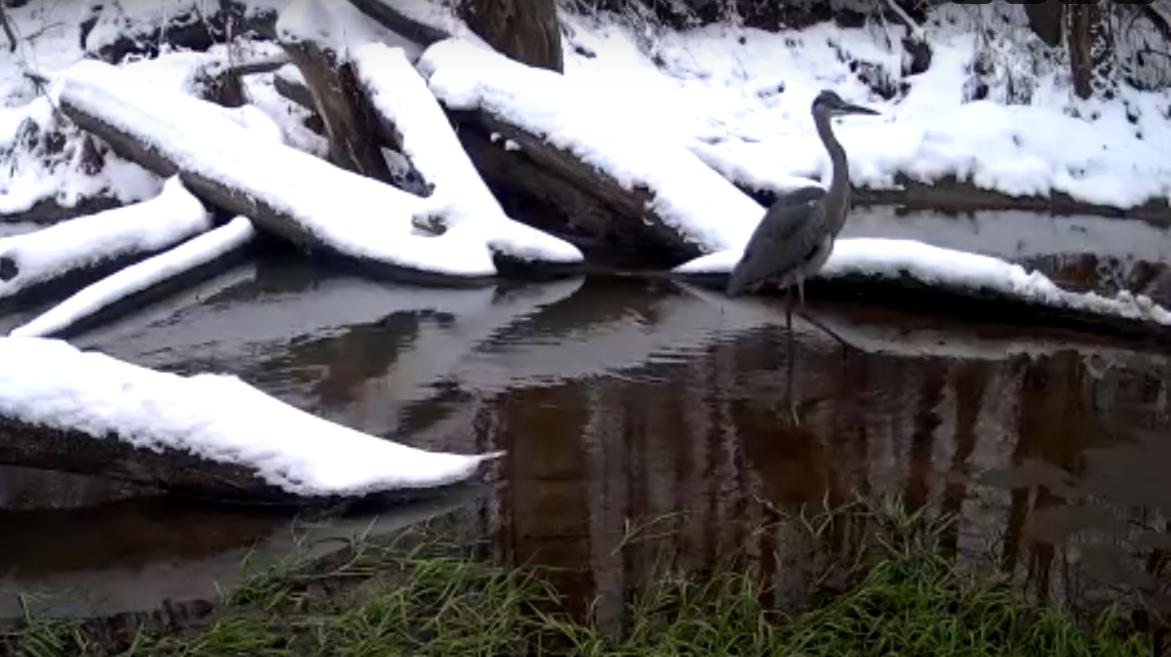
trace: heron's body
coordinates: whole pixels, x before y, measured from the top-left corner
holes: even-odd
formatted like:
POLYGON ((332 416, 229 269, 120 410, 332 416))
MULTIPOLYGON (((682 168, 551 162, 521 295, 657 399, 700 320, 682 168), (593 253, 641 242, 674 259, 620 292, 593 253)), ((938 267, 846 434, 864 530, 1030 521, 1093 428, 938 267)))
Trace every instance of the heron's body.
POLYGON ((800 188, 781 197, 771 206, 755 229, 741 258, 730 276, 726 293, 733 295, 757 289, 766 284, 774 284, 787 289, 795 286, 802 290, 804 280, 820 270, 832 251, 834 240, 844 224, 849 207, 850 188, 845 151, 833 135, 829 119, 836 114, 875 114, 872 110, 848 104, 831 92, 822 92, 813 103, 812 113, 820 137, 830 156, 833 173, 829 190, 818 186, 800 188))

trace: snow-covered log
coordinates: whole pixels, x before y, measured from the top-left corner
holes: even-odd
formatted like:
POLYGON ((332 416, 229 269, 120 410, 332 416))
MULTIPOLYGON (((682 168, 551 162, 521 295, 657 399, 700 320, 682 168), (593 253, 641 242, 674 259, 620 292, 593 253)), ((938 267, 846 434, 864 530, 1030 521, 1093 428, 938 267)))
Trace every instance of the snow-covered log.
POLYGON ((539 252, 511 251, 511 245, 525 245, 524 234, 534 230, 509 219, 464 150, 441 107, 429 90, 426 83, 412 66, 401 48, 391 48, 378 42, 355 48, 351 54, 357 76, 382 124, 382 131, 434 189, 435 200, 444 208, 443 227, 447 231, 459 225, 486 228, 495 234, 516 233, 516 239, 499 243, 489 238, 497 249, 520 260, 531 260, 539 256, 539 252))
POLYGON ((84 288, 53 308, 10 332, 11 337, 42 337, 72 334, 126 308, 138 307, 146 301, 146 297, 157 297, 221 268, 226 260, 234 255, 253 238, 254 230, 250 221, 241 215, 225 225, 198 236, 168 251, 128 267, 84 288))
POLYGON ((443 217, 444 209, 425 199, 334 166, 307 153, 254 136, 224 116, 222 108, 180 93, 142 89, 131 77, 112 66, 85 60, 68 71, 61 95, 61 109, 78 124, 102 138, 125 157, 164 175, 178 174, 191 190, 215 206, 251 218, 258 228, 281 236, 304 248, 342 257, 370 272, 447 282, 496 276, 495 252, 531 254, 536 262, 562 265, 581 262, 581 253, 572 245, 536 230, 517 225, 502 229, 499 223, 465 221, 440 235, 422 234, 413 228, 416 217, 443 217))
POLYGON ((449 37, 448 33, 442 29, 419 20, 415 17, 403 11, 403 6, 398 7, 392 6, 392 0, 349 0, 350 4, 375 21, 393 32, 421 45, 428 45, 449 37))
POLYGON ((0 441, 0 462, 98 475, 203 497, 249 501, 297 501, 439 487, 472 477, 480 464, 496 455, 463 455, 429 452, 349 429, 293 408, 231 376, 203 374, 188 377, 141 368, 97 353, 83 352, 61 341, 35 338, 0 338, 0 441))
POLYGON ((134 260, 154 254, 211 227, 211 215, 195 196, 186 190, 178 178, 171 178, 157 197, 137 204, 109 210, 67 221, 33 232, 0 239, 0 302, 11 302, 23 296, 54 288, 66 288, 79 282, 102 276, 134 260))
POLYGON ((391 175, 376 138, 376 128, 373 114, 364 95, 360 93, 353 69, 349 64, 338 60, 335 54, 315 42, 302 40, 285 42, 284 47, 290 58, 302 74, 313 101, 312 107, 322 119, 330 147, 330 159, 334 164, 350 170, 388 183, 392 182, 391 175))
POLYGON ((468 144, 481 172, 495 185, 536 203, 546 212, 563 215, 570 224, 591 234, 621 243, 638 243, 664 251, 677 263, 689 257, 720 250, 744 242, 765 210, 685 148, 681 141, 645 121, 634 118, 609 100, 601 100, 592 87, 579 87, 557 73, 520 64, 473 42, 454 38, 434 44, 425 51, 418 64, 435 96, 458 117, 462 139, 479 139, 480 147, 468 144), (490 144, 494 144, 499 157, 486 162, 490 144))
MULTIPOLYGON (((905 301, 917 307, 947 308, 958 313, 975 313, 1009 321, 1052 325, 1171 342, 1171 312, 1144 296, 1123 292, 1110 299, 1095 293, 1076 293, 1061 289, 1044 275, 994 257, 933 246, 913 240, 873 238, 839 238, 830 257, 817 277, 807 282, 806 289, 855 293, 865 288, 867 300, 905 301)), ((742 246, 698 258, 675 268, 674 273, 702 284, 722 286, 743 252, 742 246)))

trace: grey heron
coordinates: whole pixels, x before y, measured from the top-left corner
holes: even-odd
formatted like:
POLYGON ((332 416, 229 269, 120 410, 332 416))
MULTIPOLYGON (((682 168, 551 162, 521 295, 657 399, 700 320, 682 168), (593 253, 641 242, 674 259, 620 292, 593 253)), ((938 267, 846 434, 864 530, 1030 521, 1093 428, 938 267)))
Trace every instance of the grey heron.
MULTIPOLYGON (((804 280, 819 271, 830 255, 835 238, 844 225, 850 205, 850 188, 847 156, 844 149, 834 136, 831 125, 831 117, 853 114, 877 115, 877 111, 846 102, 833 91, 824 90, 813 101, 811 111, 818 134, 830 157, 833 175, 828 190, 820 186, 803 187, 785 194, 770 207, 754 230, 741 257, 735 266, 728 281, 726 291, 730 297, 773 283, 786 290, 786 325, 788 332, 788 376, 790 393, 792 386, 793 339, 792 334, 792 288, 797 287, 802 309, 804 305, 804 280)), ((817 322, 813 322, 837 340, 844 343, 837 335, 817 322)))
POLYGON ((768 210, 753 232, 742 256, 733 270, 727 285, 727 293, 733 296, 758 288, 767 283, 775 283, 786 289, 796 286, 803 300, 803 281, 818 271, 828 259, 836 236, 844 225, 850 203, 850 187, 847 157, 844 149, 834 136, 830 122, 831 117, 853 114, 877 115, 877 111, 845 102, 834 91, 821 91, 812 104, 812 113, 817 131, 830 157, 832 170, 831 184, 827 190, 820 186, 803 187, 782 196, 768 210))

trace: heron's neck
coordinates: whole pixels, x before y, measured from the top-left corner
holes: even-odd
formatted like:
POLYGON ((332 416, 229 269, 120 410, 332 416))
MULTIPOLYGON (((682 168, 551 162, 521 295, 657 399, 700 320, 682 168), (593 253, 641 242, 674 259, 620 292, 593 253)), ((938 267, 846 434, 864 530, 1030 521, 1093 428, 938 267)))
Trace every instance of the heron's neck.
POLYGON ((848 163, 845 151, 834 135, 828 114, 821 114, 814 117, 817 131, 830 157, 832 169, 832 177, 827 196, 827 217, 835 233, 842 228, 849 205, 850 188, 848 163))

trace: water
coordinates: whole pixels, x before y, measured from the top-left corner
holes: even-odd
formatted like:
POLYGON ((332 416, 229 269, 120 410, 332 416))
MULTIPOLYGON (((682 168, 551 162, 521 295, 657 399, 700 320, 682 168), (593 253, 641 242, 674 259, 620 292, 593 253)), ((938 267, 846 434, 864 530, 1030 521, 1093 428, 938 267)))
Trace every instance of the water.
MULTIPOLYGON (((20 614, 19 592, 46 593, 32 604, 51 613, 79 615, 141 611, 213 596, 216 584, 229 584, 248 549, 279 555, 303 532, 334 537, 389 530, 438 517, 467 539, 482 539, 490 555, 506 563, 533 562, 562 567, 561 583, 579 610, 594 601, 602 619, 618 617, 622 597, 648 573, 650 555, 614 550, 639 519, 687 517, 675 539, 683 564, 699 568, 710 562, 722 544, 746 545, 764 559, 783 596, 798 604, 831 556, 849 550, 855 535, 844 529, 816 539, 789 532, 743 533, 777 512, 837 505, 861 495, 899 494, 911 504, 958 515, 948 540, 967 561, 991 560, 1030 594, 1076 605, 1142 599, 1156 607, 1167 606, 1164 552, 1171 547, 1171 480, 1164 473, 1171 458, 1171 357, 1147 347, 1079 334, 893 310, 861 303, 809 304, 813 314, 853 346, 849 350, 799 318, 795 321, 794 393, 802 424, 793 427, 784 401, 788 359, 779 300, 735 299, 660 280, 605 278, 455 290, 412 288, 323 273, 293 261, 264 260, 243 265, 183 294, 80 337, 76 342, 140 364, 179 372, 228 371, 295 405, 365 431, 429 448, 461 451, 508 450, 507 456, 485 472, 483 484, 449 492, 415 505, 299 516, 267 510, 182 504, 147 491, 85 478, 10 468, 0 470, 0 617, 20 614)), ((1013 226, 988 220, 968 237, 987 251, 1038 262, 1057 275, 1065 264, 1089 257, 1111 264, 1066 274, 1085 288, 1101 289, 1145 266, 1158 279, 1168 236, 1138 224, 1123 224, 1137 237, 1105 252, 1092 224, 1036 231, 1046 246, 1003 237, 1013 226), (1092 236, 1084 246, 1053 234, 1092 236)), ((887 217, 884 224, 859 221, 855 230, 898 235, 906 218, 887 217)), ((945 242, 957 227, 921 219, 915 229, 945 242)))

